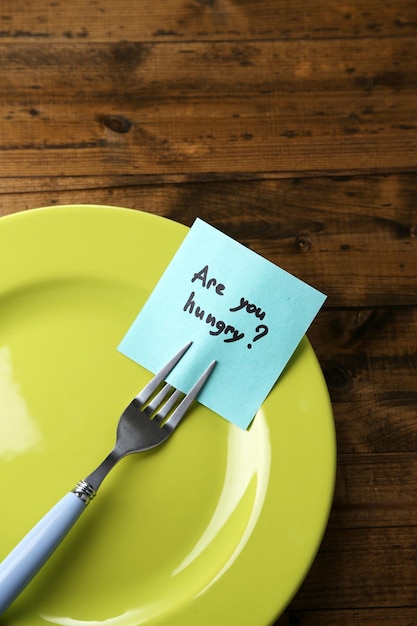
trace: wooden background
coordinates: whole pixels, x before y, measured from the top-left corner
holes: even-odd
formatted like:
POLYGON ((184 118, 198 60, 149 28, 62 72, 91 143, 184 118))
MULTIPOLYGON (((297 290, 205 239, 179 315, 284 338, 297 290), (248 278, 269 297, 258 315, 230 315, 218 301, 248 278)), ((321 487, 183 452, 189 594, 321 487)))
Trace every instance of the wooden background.
POLYGON ((52 204, 81 203, 111 204, 149 211, 191 225, 197 214, 261 254, 325 292, 330 297, 308 334, 324 370, 333 403, 338 441, 338 473, 333 510, 320 552, 302 587, 276 626, 415 626, 417 622, 417 422, 416 418, 417 238, 417 6, 415 0, 167 0, 1 0, 0 15, 0 215, 52 204))

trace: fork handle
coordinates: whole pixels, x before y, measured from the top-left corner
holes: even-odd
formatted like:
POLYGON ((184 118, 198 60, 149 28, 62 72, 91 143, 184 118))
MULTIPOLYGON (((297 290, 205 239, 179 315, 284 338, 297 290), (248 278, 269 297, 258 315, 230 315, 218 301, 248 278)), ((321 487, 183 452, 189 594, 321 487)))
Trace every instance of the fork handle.
POLYGON ((87 502, 73 492, 69 492, 36 524, 4 560, 0 565, 0 614, 5 611, 23 590, 51 555, 61 542, 85 509, 87 502))

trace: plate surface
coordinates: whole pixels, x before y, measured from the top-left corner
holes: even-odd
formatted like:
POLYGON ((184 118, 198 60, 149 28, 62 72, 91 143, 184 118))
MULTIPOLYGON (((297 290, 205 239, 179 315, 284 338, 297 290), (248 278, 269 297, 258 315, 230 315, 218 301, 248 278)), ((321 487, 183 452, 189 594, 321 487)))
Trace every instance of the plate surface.
MULTIPOLYGON (((316 553, 326 525, 333 492, 335 469, 335 438, 332 411, 322 373, 308 340, 304 338, 280 379, 246 433, 199 404, 162 449, 128 457, 115 468, 69 536, 0 622, 8 625, 119 626, 266 626, 283 610, 300 585, 316 553)), ((119 353, 117 346, 187 233, 186 227, 150 214, 120 208, 77 205, 34 210, 0 218, 0 488, 4 502, 0 543, 0 560, 57 500, 93 469, 113 446, 117 420, 124 407, 152 375, 119 353)))

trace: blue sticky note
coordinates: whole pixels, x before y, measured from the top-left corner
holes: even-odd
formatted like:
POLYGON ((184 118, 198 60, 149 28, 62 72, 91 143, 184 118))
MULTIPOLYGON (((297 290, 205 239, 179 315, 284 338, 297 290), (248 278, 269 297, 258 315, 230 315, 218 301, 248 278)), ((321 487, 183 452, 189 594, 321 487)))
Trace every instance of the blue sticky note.
POLYGON ((119 346, 120 351, 152 372, 156 372, 182 347, 192 340, 192 345, 168 378, 168 382, 185 392, 189 391, 197 378, 214 359, 217 363, 209 379, 198 398, 200 402, 236 425, 246 429, 283 370, 326 298, 323 294, 198 218, 119 346))

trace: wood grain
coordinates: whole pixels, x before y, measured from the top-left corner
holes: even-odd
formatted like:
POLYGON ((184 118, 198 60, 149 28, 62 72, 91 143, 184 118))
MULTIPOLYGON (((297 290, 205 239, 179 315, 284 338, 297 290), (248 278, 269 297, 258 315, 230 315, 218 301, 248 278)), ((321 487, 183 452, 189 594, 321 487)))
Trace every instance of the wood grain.
POLYGON ((417 622, 417 467, 415 459, 417 450, 417 5, 414 0, 353 0, 347 4, 334 0, 167 0, 162 1, 110 0, 2 0, 0 11, 0 217, 39 206, 89 203, 123 206, 160 215, 190 226, 197 215, 327 294, 327 303, 307 332, 326 378, 333 407, 338 441, 338 464, 334 500, 326 534, 310 573, 276 626, 414 626, 417 622))
POLYGON ((284 175, 323 171, 334 172, 336 160, 338 172, 379 171, 397 171, 413 167, 417 144, 417 125, 412 112, 417 94, 417 41, 411 37, 385 39, 383 48, 376 39, 352 40, 223 42, 145 43, 140 42, 90 43, 0 43, 0 164, 3 177, 12 175, 24 158, 32 175, 62 176, 64 160, 66 175, 76 175, 80 168, 87 174, 145 174, 279 172, 284 175))
POLYGON ((77 3, 43 2, 28 0, 3 0, 0 36, 4 39, 25 39, 69 41, 100 40, 113 41, 126 40, 163 41, 245 39, 302 39, 365 36, 374 37, 415 35, 417 27, 415 3, 411 0, 398 0, 394 3, 385 1, 369 0, 365 3, 353 2, 342 4, 336 0, 328 0, 324 3, 318 3, 313 0, 294 0, 288 3, 265 0, 237 1, 229 0, 164 0, 163 4, 152 2, 114 2, 110 0, 77 3))
POLYGON ((333 507, 328 527, 335 531, 353 529, 396 528, 399 535, 404 527, 417 526, 417 514, 415 505, 415 495, 417 484, 417 474, 414 451, 409 453, 399 452, 377 453, 358 453, 354 455, 339 453, 336 486, 333 507))
POLYGON ((370 608, 333 610, 324 611, 318 610, 313 612, 303 611, 291 611, 287 613, 275 623, 275 626, 350 626, 353 624, 359 624, 362 626, 394 626, 413 626, 417 620, 417 610, 412 607, 402 607, 397 609, 387 608, 368 609, 370 608))
POLYGON ((415 556, 417 537, 417 529, 412 526, 400 528, 361 528, 336 531, 328 529, 321 547, 321 552, 309 573, 303 587, 303 594, 293 601, 293 609, 303 609, 307 606, 311 609, 344 609, 348 606, 358 606, 359 602, 364 602, 360 608, 406 607, 413 606, 416 593, 417 566, 415 556))

